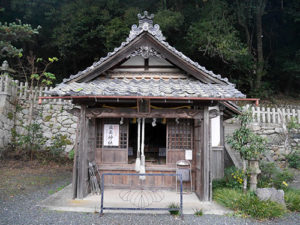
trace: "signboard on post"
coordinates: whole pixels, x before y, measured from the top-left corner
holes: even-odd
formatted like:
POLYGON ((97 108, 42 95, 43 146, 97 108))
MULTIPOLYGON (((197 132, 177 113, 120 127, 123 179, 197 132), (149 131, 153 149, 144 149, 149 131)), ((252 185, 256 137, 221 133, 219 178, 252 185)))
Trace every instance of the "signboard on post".
POLYGON ((104 146, 119 146, 119 125, 117 124, 104 124, 104 128, 103 143, 104 146))

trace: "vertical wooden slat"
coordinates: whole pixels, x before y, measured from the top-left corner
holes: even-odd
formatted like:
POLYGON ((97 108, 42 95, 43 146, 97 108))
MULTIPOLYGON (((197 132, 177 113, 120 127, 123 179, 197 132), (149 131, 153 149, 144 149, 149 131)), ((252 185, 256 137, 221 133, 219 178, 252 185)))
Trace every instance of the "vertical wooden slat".
POLYGON ((297 110, 298 123, 300 124, 300 110, 297 110))
POLYGON ((291 113, 289 108, 287 109, 286 110, 286 116, 287 120, 285 121, 289 121, 291 118, 291 113))
POLYGON ((19 98, 22 98, 23 92, 23 82, 20 82, 19 89, 19 98))
POLYGON ((265 112, 265 107, 262 107, 261 113, 262 117, 262 122, 265 123, 266 122, 265 117, 266 119, 265 112))
POLYGON ((295 120, 296 118, 296 110, 294 109, 292 109, 292 116, 295 120))
POLYGON ((271 118, 270 109, 268 106, 267 111, 267 123, 271 123, 271 118))
POLYGON ((276 115, 275 108, 272 108, 272 121, 273 123, 277 123, 276 119, 276 115))
POLYGON ((23 94, 25 101, 27 98, 28 86, 28 82, 25 82, 24 89, 24 96, 23 94))
POLYGON ((260 124, 261 120, 260 111, 260 107, 256 107, 257 118, 257 122, 259 122, 260 124))
POLYGON ((281 117, 283 116, 282 112, 278 107, 277 109, 277 115, 278 123, 281 123, 281 117))

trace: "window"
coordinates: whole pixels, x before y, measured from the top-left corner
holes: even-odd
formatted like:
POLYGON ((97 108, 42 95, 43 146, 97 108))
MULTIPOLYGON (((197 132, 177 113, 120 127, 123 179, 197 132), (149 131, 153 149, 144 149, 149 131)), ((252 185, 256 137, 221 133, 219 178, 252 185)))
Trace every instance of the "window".
POLYGON ((193 147, 193 127, 192 120, 186 119, 180 119, 176 121, 177 120, 173 119, 169 121, 168 122, 168 149, 192 149, 193 147))

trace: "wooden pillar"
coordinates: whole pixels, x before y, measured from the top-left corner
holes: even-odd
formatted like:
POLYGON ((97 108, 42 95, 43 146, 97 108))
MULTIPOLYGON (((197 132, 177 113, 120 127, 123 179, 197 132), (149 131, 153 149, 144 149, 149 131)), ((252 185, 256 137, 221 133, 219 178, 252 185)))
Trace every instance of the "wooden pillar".
POLYGON ((88 120, 88 142, 87 157, 89 162, 95 161, 96 142, 96 119, 94 118, 92 118, 88 120))
POLYGON ((203 192, 201 198, 202 201, 211 201, 211 186, 210 159, 210 123, 209 112, 208 107, 205 106, 204 110, 203 119, 203 144, 202 159, 203 171, 202 169, 203 177, 203 184, 202 182, 203 188, 203 192))
POLYGON ((88 193, 88 153, 87 155, 88 149, 88 126, 89 121, 86 116, 86 107, 85 105, 81 105, 80 122, 80 127, 79 125, 80 133, 78 151, 78 167, 77 188, 77 198, 81 199, 85 197, 88 193))

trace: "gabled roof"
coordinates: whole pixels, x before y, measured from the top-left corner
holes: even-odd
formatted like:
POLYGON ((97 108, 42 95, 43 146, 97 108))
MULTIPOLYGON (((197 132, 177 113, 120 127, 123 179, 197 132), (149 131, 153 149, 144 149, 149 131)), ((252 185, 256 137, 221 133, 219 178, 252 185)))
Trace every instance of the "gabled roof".
POLYGON ((242 98, 245 96, 231 85, 203 83, 194 77, 190 77, 185 79, 147 79, 143 78, 141 79, 131 78, 132 79, 125 78, 121 79, 117 78, 111 79, 103 79, 97 78, 87 83, 83 82, 82 83, 74 82, 67 84, 63 84, 56 88, 55 89, 55 94, 61 96, 133 96, 174 97, 200 97, 235 98, 242 98))
MULTIPOLYGON (((63 96, 72 95, 88 95, 92 94, 102 95, 106 95, 108 89, 111 89, 110 85, 116 82, 112 79, 92 81, 110 69, 138 52, 142 54, 158 54, 166 59, 193 77, 188 76, 186 81, 180 81, 181 88, 181 92, 174 91, 166 94, 161 86, 161 93, 151 92, 149 96, 172 96, 183 95, 187 97, 191 96, 204 97, 227 97, 246 98, 243 94, 236 89, 234 84, 230 83, 227 78, 223 78, 219 75, 215 74, 211 71, 206 70, 205 67, 201 66, 171 46, 165 40, 158 24, 153 25, 153 14, 149 16, 146 10, 143 16, 139 14, 139 25, 133 25, 126 41, 122 43, 120 47, 116 48, 105 57, 84 70, 79 72, 75 75, 71 75, 68 79, 64 79, 62 83, 52 90, 50 94, 63 96), (195 90, 193 93, 190 93, 190 89, 195 90), (186 82, 190 82, 190 85, 185 85, 186 82), (197 84, 200 87, 197 89, 197 84), (198 92, 196 90, 203 90, 198 92)), ((139 85, 147 83, 151 89, 151 85, 163 84, 167 83, 172 90, 174 84, 179 82, 171 80, 158 82, 153 80, 149 81, 143 80, 139 81, 134 79, 131 82, 126 79, 118 83, 125 85, 139 85)), ((147 94, 141 90, 134 95, 138 96, 143 96, 147 94)), ((122 92, 117 93, 117 88, 113 93, 120 96, 122 92)), ((125 91, 124 94, 130 96, 130 91, 125 91)))

